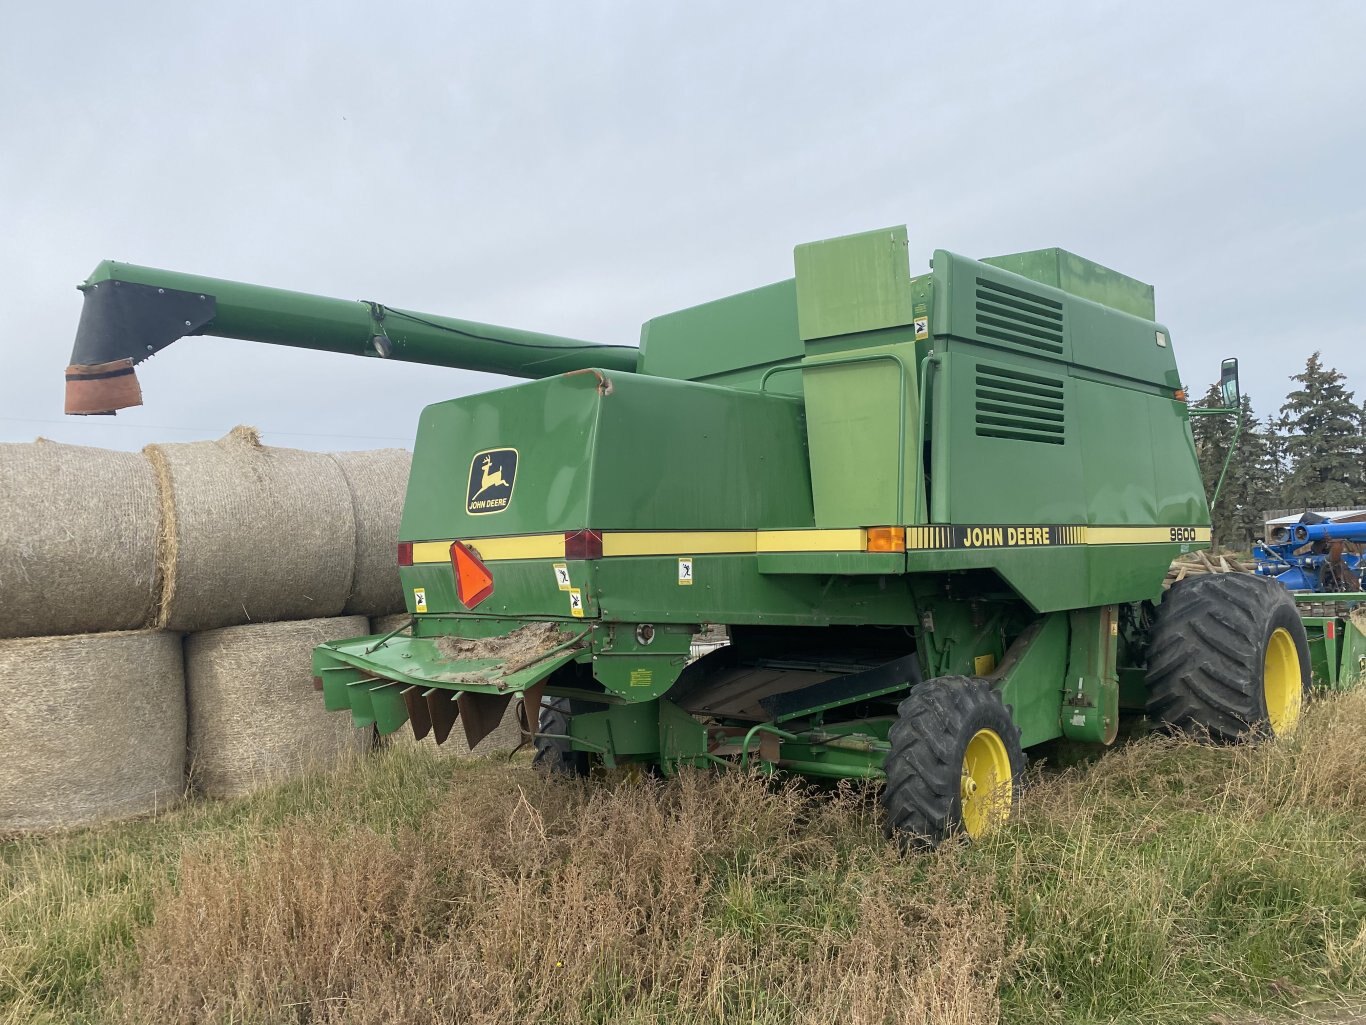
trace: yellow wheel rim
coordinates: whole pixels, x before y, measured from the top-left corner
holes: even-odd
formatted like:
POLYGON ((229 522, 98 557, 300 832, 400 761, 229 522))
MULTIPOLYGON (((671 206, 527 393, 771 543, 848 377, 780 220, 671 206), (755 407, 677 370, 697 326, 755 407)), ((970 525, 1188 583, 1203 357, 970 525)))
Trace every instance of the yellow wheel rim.
POLYGON ((970 837, 979 838, 1009 818, 1012 798, 1012 771, 1006 747, 1000 736, 992 729, 981 729, 971 738, 964 754, 961 785, 962 826, 970 837))
POLYGON ((1301 716, 1303 697, 1301 668, 1297 649, 1292 636, 1285 628, 1277 628, 1272 634, 1267 644, 1264 668, 1264 691, 1268 718, 1274 735, 1283 736, 1294 732, 1301 716))

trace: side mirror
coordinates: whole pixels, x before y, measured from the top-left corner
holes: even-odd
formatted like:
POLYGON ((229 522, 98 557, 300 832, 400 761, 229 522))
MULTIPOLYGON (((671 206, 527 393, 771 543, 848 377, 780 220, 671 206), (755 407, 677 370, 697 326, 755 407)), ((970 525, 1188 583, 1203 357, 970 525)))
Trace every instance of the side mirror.
POLYGON ((1235 409, 1240 407, 1241 401, 1237 358, 1227 358, 1222 361, 1219 389, 1224 408, 1235 409))

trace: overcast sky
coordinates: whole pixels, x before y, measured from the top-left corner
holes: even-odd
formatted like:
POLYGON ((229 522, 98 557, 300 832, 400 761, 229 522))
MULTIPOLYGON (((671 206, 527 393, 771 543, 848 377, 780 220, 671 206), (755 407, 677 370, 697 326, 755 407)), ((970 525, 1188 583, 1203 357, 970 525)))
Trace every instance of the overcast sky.
POLYGON ((1057 244, 1153 284, 1188 386, 1204 389, 1224 355, 1238 355, 1258 413, 1271 413, 1314 348, 1366 398, 1366 5, 1358 3, 584 3, 468 4, 74 3, 8 3, 0 49, 0 293, 5 300, 0 441, 45 437, 115 448, 219 436, 239 422, 259 426, 269 443, 330 450, 409 444, 423 404, 510 382, 483 375, 209 338, 184 339, 139 368, 146 406, 111 417, 63 418, 63 376, 81 306, 76 285, 105 257, 615 343, 634 343, 647 317, 790 276, 793 244, 893 224, 909 224, 913 271, 940 247, 979 257, 1057 244))

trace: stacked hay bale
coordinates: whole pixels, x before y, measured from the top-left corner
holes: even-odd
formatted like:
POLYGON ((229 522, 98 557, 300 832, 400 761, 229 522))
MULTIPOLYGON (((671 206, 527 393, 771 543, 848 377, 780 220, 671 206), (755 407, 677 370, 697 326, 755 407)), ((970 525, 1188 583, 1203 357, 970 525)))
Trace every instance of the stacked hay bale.
MULTIPOLYGON (((0 832, 73 826, 155 811, 183 796, 188 747, 197 789, 210 796, 237 796, 265 783, 338 760, 370 746, 372 731, 353 729, 348 716, 327 712, 313 687, 309 656, 316 643, 371 633, 368 616, 383 617, 404 608, 394 552, 411 457, 404 449, 330 454, 264 447, 255 429, 240 426, 218 442, 155 444, 136 454, 45 442, 0 446, 0 695, 0 832)), ((479 745, 478 753, 513 749, 521 739, 511 707, 501 727, 479 745)), ((407 621, 407 614, 376 620, 374 631, 385 632, 407 621)), ((466 753, 459 728, 442 750, 466 753)))
POLYGON ((0 610, 0 638, 141 629, 152 622, 157 595, 157 544, 161 526, 157 478, 142 455, 40 441, 30 444, 0 444, 0 610))
POLYGON ((351 589, 355 560, 356 529, 350 493, 340 466, 327 454, 262 446, 255 428, 238 427, 220 441, 147 446, 146 451, 160 481, 163 525, 159 556, 162 578, 157 626, 185 633, 253 622, 333 617, 341 613, 351 589))
POLYGON ((355 530, 354 574, 344 610, 347 615, 381 616, 400 611, 404 606, 396 558, 396 544, 411 462, 411 455, 401 448, 339 453, 332 456, 340 468, 350 493, 355 530))
POLYGON ((312 683, 311 651, 322 642, 367 634, 369 622, 363 617, 332 618, 235 626, 195 634, 186 639, 190 769, 195 790, 209 797, 238 797, 261 786, 332 764, 370 747, 371 731, 353 729, 350 716, 326 711, 312 683))
POLYGON ((184 791, 186 711, 182 653, 179 635, 157 631, 131 631, 81 635, 0 640, 0 812, 0 832, 68 828, 152 812, 178 802, 184 791))

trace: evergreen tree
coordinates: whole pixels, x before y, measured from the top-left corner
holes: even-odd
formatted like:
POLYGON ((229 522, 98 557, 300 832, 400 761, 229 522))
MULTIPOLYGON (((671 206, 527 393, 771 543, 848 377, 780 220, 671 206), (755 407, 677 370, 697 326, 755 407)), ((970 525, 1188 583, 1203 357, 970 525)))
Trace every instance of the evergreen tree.
MULTIPOLYGON (((1240 548, 1247 547, 1263 534, 1263 513, 1276 502, 1278 483, 1276 455, 1269 431, 1263 429, 1253 412, 1250 396, 1243 396, 1237 418, 1233 415, 1199 417, 1192 420, 1198 459, 1207 497, 1212 498, 1232 442, 1237 422, 1241 421, 1242 429, 1212 512, 1213 530, 1217 544, 1240 548)), ((1223 404, 1217 384, 1211 386, 1197 407, 1220 408, 1223 404)))
POLYGON ((1362 457, 1359 461, 1358 468, 1357 498, 1355 504, 1358 507, 1366 508, 1366 402, 1363 402, 1358 415, 1358 450, 1362 457))
POLYGON ((1319 351, 1308 357, 1304 371, 1291 377, 1301 385, 1289 393, 1276 426, 1282 431, 1289 464, 1282 488, 1282 499, 1287 506, 1324 510, 1353 507, 1361 498, 1363 443, 1361 424, 1362 413, 1342 374, 1322 365, 1319 351))

